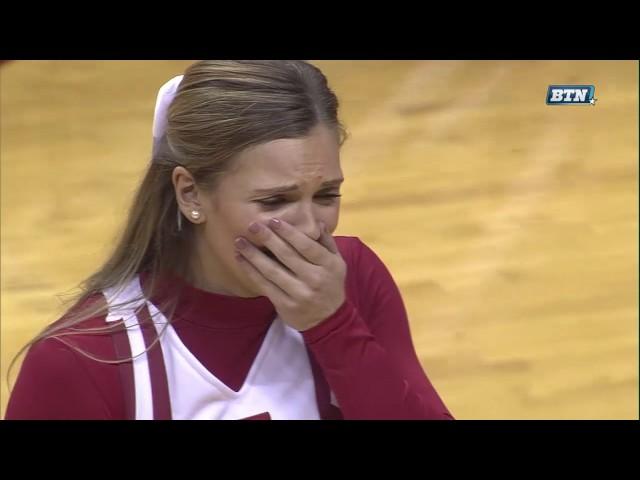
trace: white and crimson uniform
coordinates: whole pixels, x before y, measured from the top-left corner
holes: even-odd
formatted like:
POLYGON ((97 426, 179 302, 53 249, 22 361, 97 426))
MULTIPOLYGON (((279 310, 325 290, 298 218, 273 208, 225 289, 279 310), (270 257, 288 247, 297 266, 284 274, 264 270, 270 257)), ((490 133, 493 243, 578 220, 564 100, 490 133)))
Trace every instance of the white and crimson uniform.
POLYGON ((33 346, 26 356, 8 405, 6 418, 101 419, 453 419, 426 376, 417 358, 412 344, 404 305, 391 275, 375 253, 355 237, 334 237, 347 266, 346 300, 336 312, 319 325, 301 333, 283 323, 267 297, 243 298, 215 294, 196 289, 176 277, 161 279, 157 294, 132 308, 120 310, 116 306, 124 300, 137 297, 148 278, 142 273, 123 289, 106 291, 90 300, 108 302, 109 314, 86 322, 87 327, 123 321, 127 328, 114 335, 85 334, 65 337, 67 341, 99 358, 116 359, 134 356, 134 360, 119 365, 99 362, 82 355, 55 339, 47 339, 33 346), (176 289, 182 291, 171 324, 159 309, 176 289), (144 352, 159 337, 159 344, 144 352))
POLYGON ((280 419, 320 419, 309 357, 301 334, 281 321, 277 316, 269 327, 241 388, 237 391, 230 388, 202 365, 184 344, 165 316, 148 300, 136 305, 128 303, 143 296, 138 276, 121 292, 113 290, 104 293, 110 306, 106 322, 122 321, 126 324, 125 343, 120 340, 122 358, 134 357, 132 365, 126 364, 124 369, 132 369, 133 399, 136 419, 245 419, 249 418, 280 419), (156 337, 161 344, 155 353, 151 348, 156 337), (143 318, 148 323, 147 334, 141 325, 143 318), (127 309, 117 309, 122 304, 129 305, 127 309))

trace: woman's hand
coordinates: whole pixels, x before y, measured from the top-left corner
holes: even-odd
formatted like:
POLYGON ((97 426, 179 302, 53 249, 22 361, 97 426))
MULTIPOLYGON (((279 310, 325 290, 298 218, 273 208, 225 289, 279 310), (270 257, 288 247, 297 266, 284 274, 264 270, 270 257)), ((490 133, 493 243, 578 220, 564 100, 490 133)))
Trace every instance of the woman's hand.
POLYGON ((235 242, 237 250, 236 258, 241 266, 263 295, 268 297, 274 305, 281 319, 286 323, 299 331, 304 331, 320 323, 334 313, 345 302, 345 291, 346 263, 340 254, 333 238, 322 224, 320 240, 316 242, 291 225, 282 220, 271 219, 268 226, 258 223, 251 224, 249 228, 249 237, 265 246, 280 260, 284 266, 273 260, 248 240, 240 237, 235 242))

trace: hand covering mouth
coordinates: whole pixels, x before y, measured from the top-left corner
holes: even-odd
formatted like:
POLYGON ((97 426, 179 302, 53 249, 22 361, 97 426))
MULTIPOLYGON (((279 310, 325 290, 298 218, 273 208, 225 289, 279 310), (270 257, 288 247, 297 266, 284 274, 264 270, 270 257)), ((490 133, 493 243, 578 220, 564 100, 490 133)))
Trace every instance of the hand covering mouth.
POLYGON ((263 252, 266 255, 273 260, 280 262, 279 260, 268 248, 264 247, 259 247, 259 250, 263 252))
POLYGON ((288 269, 278 258, 277 256, 266 247, 259 247, 259 250, 262 252, 268 257, 283 267, 288 269))

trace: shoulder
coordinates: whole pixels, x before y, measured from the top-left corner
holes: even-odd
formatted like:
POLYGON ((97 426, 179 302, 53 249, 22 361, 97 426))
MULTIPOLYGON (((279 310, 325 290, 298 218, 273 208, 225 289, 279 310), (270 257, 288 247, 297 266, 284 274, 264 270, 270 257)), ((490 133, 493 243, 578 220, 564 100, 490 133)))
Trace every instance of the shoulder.
POLYGON ((91 419, 124 418, 124 409, 117 368, 109 364, 102 364, 84 357, 56 338, 48 338, 35 343, 29 350, 24 360, 9 399, 5 419, 91 419))
POLYGON ((374 262, 382 262, 373 249, 358 237, 354 236, 334 236, 334 239, 342 256, 348 264, 356 265, 363 262, 367 263, 374 262))
POLYGON ((400 293, 390 270, 377 252, 358 237, 350 236, 334 236, 335 240, 339 250, 347 266, 347 275, 346 284, 347 294, 361 311, 372 311, 382 302, 386 302, 390 299, 400 300, 400 293))
POLYGON ((102 294, 96 293, 77 302, 63 315, 50 326, 49 332, 44 339, 39 340, 30 347, 25 358, 50 369, 67 364, 72 361, 91 364, 90 356, 110 360, 115 360, 112 336, 112 330, 106 322, 107 311, 106 302, 102 294))
POLYGON ((6 416, 16 418, 76 418, 75 416, 94 418, 115 415, 121 410, 119 377, 118 366, 107 362, 116 359, 112 336, 95 330, 105 326, 105 314, 96 314, 75 325, 67 325, 76 314, 98 308, 101 300, 99 295, 94 295, 75 305, 64 315, 51 325, 57 329, 53 334, 33 343, 26 352, 11 397, 6 416))
POLYGON ((91 344, 95 339, 97 331, 106 329, 108 325, 106 321, 108 310, 106 299, 102 293, 94 293, 84 298, 79 300, 74 304, 56 321, 51 326, 59 335, 73 337, 74 343, 91 344))
POLYGON ((334 239, 351 275, 369 277, 372 281, 391 274, 382 259, 374 249, 359 238, 354 236, 335 236, 334 239))

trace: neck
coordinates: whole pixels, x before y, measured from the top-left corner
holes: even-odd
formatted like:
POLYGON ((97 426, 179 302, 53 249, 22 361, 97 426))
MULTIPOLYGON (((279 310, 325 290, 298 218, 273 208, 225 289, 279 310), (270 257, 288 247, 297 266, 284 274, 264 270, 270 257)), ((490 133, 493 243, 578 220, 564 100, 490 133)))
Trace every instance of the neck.
POLYGON ((190 256, 189 263, 189 269, 187 281, 197 288, 212 293, 236 297, 242 297, 246 298, 260 296, 260 294, 255 292, 249 287, 245 285, 228 270, 224 266, 215 255, 212 255, 208 246, 202 238, 195 238, 194 247, 190 256))

